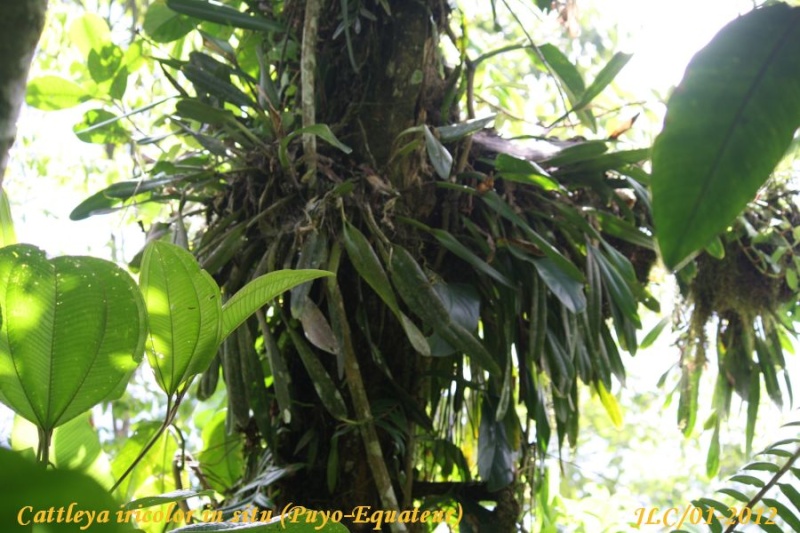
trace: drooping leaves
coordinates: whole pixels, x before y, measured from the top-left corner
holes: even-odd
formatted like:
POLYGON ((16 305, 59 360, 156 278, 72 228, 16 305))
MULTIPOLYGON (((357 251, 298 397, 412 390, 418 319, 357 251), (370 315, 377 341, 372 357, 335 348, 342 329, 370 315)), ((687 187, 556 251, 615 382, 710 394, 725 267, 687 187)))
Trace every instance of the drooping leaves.
POLYGON ((800 9, 778 4, 756 10, 728 24, 690 63, 683 80, 670 99, 663 130, 653 146, 653 216, 663 259, 667 267, 674 268, 693 252, 705 246, 728 225, 753 197, 785 152, 800 122, 800 53, 800 9))

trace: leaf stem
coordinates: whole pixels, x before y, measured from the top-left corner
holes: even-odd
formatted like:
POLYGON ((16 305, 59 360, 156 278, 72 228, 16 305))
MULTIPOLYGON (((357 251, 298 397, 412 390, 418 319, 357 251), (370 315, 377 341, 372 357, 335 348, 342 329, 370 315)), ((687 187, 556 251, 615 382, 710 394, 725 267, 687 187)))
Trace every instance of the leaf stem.
MULTIPOLYGON (((775 486, 780 478, 787 472, 800 456, 800 446, 794 453, 778 472, 777 472, 745 506, 746 509, 752 509, 766 494, 771 488, 775 486)), ((735 526, 739 523, 737 517, 734 517, 730 524, 724 532, 725 533, 733 533, 735 526)))
POLYGON ((167 411, 165 418, 161 425, 129 466, 111 488, 109 492, 113 493, 130 474, 155 444, 164 432, 171 424, 175 417, 182 400, 188 390, 191 380, 189 380, 181 390, 179 390, 173 402, 172 397, 168 398, 167 411))

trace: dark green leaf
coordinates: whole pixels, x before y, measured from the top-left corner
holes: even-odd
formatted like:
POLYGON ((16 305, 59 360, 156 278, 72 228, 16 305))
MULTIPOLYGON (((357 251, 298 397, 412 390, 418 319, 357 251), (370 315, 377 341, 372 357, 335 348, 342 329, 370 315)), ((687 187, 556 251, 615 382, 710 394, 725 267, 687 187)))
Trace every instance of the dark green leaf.
POLYGON ((221 4, 213 4, 204 0, 167 0, 168 7, 177 12, 204 20, 212 22, 260 32, 284 32, 283 26, 274 21, 270 20, 258 15, 251 15, 239 11, 231 7, 221 4))
POLYGON ((143 26, 145 33, 156 42, 161 43, 165 43, 177 40, 189 33, 196 26, 196 22, 190 18, 175 12, 167 6, 164 0, 159 0, 149 6, 145 15, 143 26))
POLYGON ((482 404, 478 443, 478 468, 481 478, 487 482, 489 491, 496 491, 509 485, 513 480, 513 459, 512 450, 508 442, 505 426, 502 422, 495 420, 493 411, 485 399, 482 404))
POLYGON ((710 44, 693 58, 680 85, 669 100, 664 129, 655 142, 653 150, 653 217, 664 263, 674 269, 691 253, 707 245, 714 236, 723 231, 754 196, 786 151, 800 122, 800 53, 800 8, 791 8, 783 3, 753 11, 733 21, 720 31, 710 44))
POLYGON ((542 279, 550 290, 561 302, 568 309, 574 313, 579 313, 585 309, 587 303, 583 288, 583 284, 569 276, 562 270, 549 258, 532 259, 532 261, 542 279))
POLYGON ((375 251, 365 236, 350 223, 345 221, 343 228, 343 238, 346 250, 351 262, 363 279, 379 296, 400 322, 409 340, 417 351, 424 355, 431 355, 431 349, 426 339, 416 326, 400 309, 386 273, 375 251))
POLYGON ((530 225, 519 215, 501 198, 494 191, 491 191, 481 196, 485 203, 491 207, 496 212, 522 229, 528 239, 529 239, 566 274, 577 281, 581 282, 585 281, 583 275, 577 267, 559 252, 556 248, 530 227, 530 225))
POLYGON ((771 498, 764 498, 763 501, 764 505, 771 508, 775 508, 777 510, 777 514, 789 527, 791 531, 800 531, 800 517, 788 507, 779 501, 771 498))
POLYGON ((585 83, 580 73, 577 69, 561 51, 558 47, 548 43, 539 47, 539 51, 544 58, 551 73, 552 72, 564 92, 582 124, 594 131, 596 128, 596 121, 594 116, 589 109, 580 109, 579 104, 585 92, 585 83))
POLYGON ((99 50, 94 49, 89 52, 87 64, 90 74, 93 80, 98 83, 104 82, 113 78, 118 71, 122 63, 123 57, 123 52, 118 46, 112 43, 108 43, 99 50))
POLYGON ((445 248, 469 264, 477 270, 504 285, 514 289, 514 283, 470 250, 451 234, 445 230, 435 229, 429 230, 441 244, 445 248))
POLYGON ((307 343, 303 337, 292 328, 287 328, 288 331, 299 356, 311 379, 312 384, 316 392, 326 409, 337 419, 346 419, 348 414, 347 407, 342 396, 335 384, 318 357, 307 343))

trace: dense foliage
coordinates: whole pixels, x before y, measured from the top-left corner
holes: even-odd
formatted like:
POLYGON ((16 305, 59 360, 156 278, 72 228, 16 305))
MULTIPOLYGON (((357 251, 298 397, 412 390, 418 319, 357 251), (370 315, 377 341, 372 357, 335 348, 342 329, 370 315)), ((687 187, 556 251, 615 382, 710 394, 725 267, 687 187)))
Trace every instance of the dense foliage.
MULTIPOLYGON (((796 208, 777 179, 751 202, 788 148, 800 121, 799 9, 780 4, 759 9, 730 24, 694 60, 670 101, 663 131, 652 149, 620 145, 626 127, 608 133, 599 125, 595 105, 631 56, 608 53, 589 82, 561 46, 536 42, 505 2, 490 2, 494 11, 505 10, 523 40, 486 51, 469 38, 470 24, 441 1, 256 1, 156 0, 143 12, 141 32, 124 47, 98 15, 87 14, 73 22, 69 33, 84 59, 73 66, 72 79, 47 73, 29 81, 27 103, 43 110, 90 104, 75 132, 83 141, 105 145, 110 154, 126 144, 139 162, 138 175, 96 192, 71 211, 75 221, 134 206, 161 206, 148 221, 148 245, 128 266, 139 275, 139 286, 107 263, 81 275, 81 259, 46 259, 33 247, 9 246, 1 250, 0 400, 39 427, 39 460, 50 462, 49 444, 87 439, 83 411, 119 395, 145 349, 167 408, 162 422, 140 421, 134 434, 124 430, 112 465, 113 491, 123 502, 189 488, 145 503, 189 509, 188 498, 199 496, 226 521, 249 509, 280 510, 291 504, 314 509, 458 509, 461 530, 555 530, 545 457, 577 442, 581 418, 580 389, 596 393, 614 424, 623 423, 613 390, 626 380, 621 350, 634 354, 666 325, 640 342, 641 309, 660 310, 647 285, 658 254, 676 274, 691 318, 683 325, 679 424, 688 435, 696 425, 699 379, 709 360, 708 324, 715 325, 718 369, 708 470, 715 475, 720 461, 719 431, 735 392, 748 402, 746 442, 752 441, 762 385, 776 403, 792 388, 778 383, 793 322, 800 264, 794 255, 796 208), (524 52, 534 77, 551 81, 560 100, 551 125, 574 119, 569 139, 552 136, 508 140, 489 127, 499 111, 481 103, 476 81, 496 56, 524 52), (83 350, 88 343, 112 368, 89 394, 68 379, 51 388, 41 368, 83 350), (57 321, 34 337, 28 332, 36 307, 83 320, 84 329, 57 321), (138 318, 122 328, 89 325, 76 308, 96 302, 91 316, 138 318), (73 292, 31 290, 60 275, 61 264, 75 278, 73 292), (165 92, 130 107, 129 86, 144 82, 165 92), (203 445, 190 425, 194 401, 206 401, 218 411, 197 416, 203 445), (106 347, 105 331, 118 335, 128 360, 106 347), (104 278, 128 299, 97 294, 104 278), (39 397, 62 399, 63 409, 41 408, 39 397)), ((570 10, 539 1, 533 9, 570 24, 570 10)), ((780 516, 790 522, 796 512, 781 503, 780 516)), ((417 526, 395 522, 384 526, 398 531, 417 526)))

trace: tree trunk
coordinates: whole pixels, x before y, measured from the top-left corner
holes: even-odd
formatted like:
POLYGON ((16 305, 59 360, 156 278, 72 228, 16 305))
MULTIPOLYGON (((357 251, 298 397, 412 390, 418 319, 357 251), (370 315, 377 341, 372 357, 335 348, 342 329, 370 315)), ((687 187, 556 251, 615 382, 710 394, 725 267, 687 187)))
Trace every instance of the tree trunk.
POLYGON ((8 162, 9 152, 16 134, 16 124, 24 98, 28 73, 40 35, 43 29, 47 4, 47 0, 21 0, 5 3, 0 21, 0 57, 4 58, 0 63, 0 189, 8 162))
MULTIPOLYGON (((218 204, 218 216, 211 225, 243 206, 242 221, 259 215, 259 224, 247 232, 247 242, 253 245, 216 276, 230 294, 256 273, 283 267, 338 268, 335 283, 314 288, 307 296, 295 290, 283 303, 283 312, 250 327, 254 336, 265 330, 274 343, 271 370, 277 381, 276 358, 284 359, 292 393, 291 420, 286 423, 280 406, 273 404, 273 417, 259 426, 262 434, 274 431, 275 440, 270 447, 273 465, 304 464, 304 469, 281 480, 274 495, 278 510, 291 503, 309 508, 348 511, 364 505, 374 509, 409 509, 412 505, 416 424, 427 420, 425 401, 419 401, 423 363, 399 324, 374 291, 365 285, 342 249, 342 217, 369 235, 368 227, 390 232, 392 241, 415 249, 419 240, 414 232, 392 221, 398 213, 423 222, 435 211, 432 170, 427 163, 423 145, 398 157, 398 138, 405 129, 427 123, 438 114, 443 88, 437 34, 449 15, 445 1, 389 1, 391 16, 378 3, 368 5, 376 21, 362 17, 360 31, 333 37, 342 18, 342 1, 287 2, 292 27, 302 34, 301 85, 304 92, 299 98, 304 127, 316 122, 329 125, 338 138, 355 149, 349 158, 303 138, 304 176, 263 177, 244 172, 218 204), (338 420, 322 404, 305 360, 308 348, 337 384, 347 402, 349 423, 338 420), (340 352, 332 357, 289 329, 301 332, 314 322, 336 332, 340 352), (331 189, 349 179, 356 187, 338 206, 313 199, 330 197, 331 189), (315 310, 303 317, 298 309, 306 297, 315 310), (398 421, 394 432, 387 431, 387 424, 398 421)), ((263 452, 252 438, 250 479, 263 472, 256 460, 263 452)), ((281 168, 275 159, 256 163, 274 174, 281 168)), ((248 433, 256 430, 248 424, 245 407, 237 427, 248 433)), ((397 523, 383 527, 400 532, 417 526, 397 523)), ((243 385, 234 375, 226 376, 229 390, 243 385)), ((350 524, 353 530, 373 530, 375 524, 350 524)))

